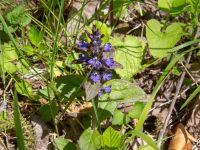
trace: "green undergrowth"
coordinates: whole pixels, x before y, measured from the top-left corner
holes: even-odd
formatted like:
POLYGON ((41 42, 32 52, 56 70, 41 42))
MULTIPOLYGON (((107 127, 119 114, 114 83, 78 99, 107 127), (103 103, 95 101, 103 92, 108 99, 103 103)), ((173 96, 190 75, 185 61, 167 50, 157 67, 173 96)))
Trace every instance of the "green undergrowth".
MULTIPOLYGON (((143 38, 138 35, 124 33, 123 36, 115 32, 115 28, 120 21, 122 22, 126 16, 128 7, 134 7, 137 13, 138 17, 143 17, 143 11, 141 5, 147 5, 145 1, 123 0, 121 6, 117 0, 111 0, 102 1, 99 7, 89 19, 83 14, 89 1, 83 0, 80 9, 68 14, 65 13, 70 11, 70 6, 63 0, 58 1, 54 0, 40 0, 39 5, 35 5, 29 1, 17 4, 8 5, 12 2, 2 1, 0 5, 0 61, 1 89, 3 92, 1 101, 8 103, 12 108, 13 116, 11 120, 8 120, 3 117, 0 118, 0 123, 7 124, 4 130, 0 130, 1 133, 9 132, 10 129, 14 129, 17 140, 17 147, 20 149, 27 149, 27 137, 25 129, 27 121, 24 117, 33 113, 39 115, 41 119, 51 128, 51 132, 55 134, 55 138, 50 141, 55 148, 59 150, 96 150, 100 149, 111 150, 126 150, 132 140, 136 137, 143 139, 145 144, 137 148, 141 150, 160 149, 157 145, 157 140, 149 136, 143 127, 145 121, 160 88, 164 83, 166 78, 175 71, 179 72, 180 68, 178 62, 182 60, 187 56, 189 52, 195 53, 199 59, 199 53, 198 44, 200 40, 195 38, 198 24, 200 4, 198 0, 159 0, 155 6, 157 10, 165 13, 165 16, 161 18, 147 19, 144 28, 143 38), (89 82, 88 75, 92 70, 85 72, 84 65, 75 63, 79 57, 80 52, 76 50, 78 41, 84 40, 91 43, 85 31, 91 33, 93 25, 103 34, 102 40, 103 44, 110 43, 115 50, 114 56, 114 60, 122 66, 114 69, 112 80, 103 83, 102 87, 112 86, 112 91, 109 93, 105 93, 99 98, 96 97, 101 87, 91 84, 86 86, 85 84, 89 82), (68 111, 70 105, 76 103, 81 105, 89 101, 92 105, 92 109, 87 117, 77 118, 81 131, 76 140, 68 138, 63 123, 63 119, 68 111), (135 75, 154 65, 158 65, 162 61, 166 62, 165 68, 163 68, 160 76, 156 83, 150 96, 135 82, 134 75, 135 75), (132 105, 131 110, 127 112, 122 111, 118 106, 122 104, 125 105, 132 105), (30 103, 31 112, 23 113, 29 110, 25 110, 23 103, 30 103), (180 19, 183 15, 187 16, 189 21, 184 21, 180 19), (150 53, 151 59, 145 60, 146 53, 150 53), (102 128, 106 121, 109 121, 108 126, 102 128), (40 87, 36 89, 38 82, 42 83, 40 87), (131 124, 135 119, 137 121, 136 125, 131 124), (73 30, 68 31, 69 25, 73 30), (107 9, 107 14, 102 12, 107 9), (63 129, 59 129, 61 125, 63 129)), ((182 104, 181 109, 187 106, 199 92, 199 86, 196 86, 185 102, 182 104)), ((3 116, 8 110, 5 109, 0 111, 3 116)), ((27 128, 32 128, 29 124, 27 128)))

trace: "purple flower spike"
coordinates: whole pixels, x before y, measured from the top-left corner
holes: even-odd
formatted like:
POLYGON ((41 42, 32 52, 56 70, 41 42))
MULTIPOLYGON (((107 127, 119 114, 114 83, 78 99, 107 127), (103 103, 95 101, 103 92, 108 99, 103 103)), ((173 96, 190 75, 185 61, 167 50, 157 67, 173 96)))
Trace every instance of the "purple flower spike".
POLYGON ((100 81, 100 76, 97 72, 93 72, 90 76, 90 78, 93 82, 97 82, 100 81))
POLYGON ((110 93, 111 91, 111 86, 108 86, 104 88, 104 90, 106 93, 110 93))
POLYGON ((110 73, 103 73, 103 80, 106 81, 113 79, 112 78, 112 74, 110 73))
POLYGON ((108 44, 105 44, 104 49, 105 52, 110 52, 112 49, 112 47, 110 43, 106 43, 108 44))
POLYGON ((78 60, 82 62, 84 62, 88 61, 88 57, 84 56, 81 54, 80 53, 79 58, 78 60))
POLYGON ((104 92, 100 91, 98 93, 98 97, 101 97, 103 93, 104 92))
POLYGON ((84 41, 80 41, 77 45, 79 49, 80 48, 82 50, 86 50, 86 49, 88 45, 88 43, 84 41))
POLYGON ((104 62, 107 67, 109 67, 113 66, 114 62, 113 58, 109 58, 104 61, 104 62))
POLYGON ((102 66, 100 61, 99 61, 94 58, 92 59, 91 59, 87 62, 91 65, 95 67, 93 68, 100 68, 102 66))

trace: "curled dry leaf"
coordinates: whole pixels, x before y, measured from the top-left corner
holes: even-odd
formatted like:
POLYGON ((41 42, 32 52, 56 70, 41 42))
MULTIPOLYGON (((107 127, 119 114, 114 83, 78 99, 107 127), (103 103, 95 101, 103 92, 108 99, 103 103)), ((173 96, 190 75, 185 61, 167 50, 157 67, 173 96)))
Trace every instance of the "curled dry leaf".
POLYGON ((186 129, 185 129, 183 124, 179 123, 176 127, 176 129, 174 135, 171 140, 169 145, 168 150, 192 150, 192 142, 198 141, 188 133, 186 129))

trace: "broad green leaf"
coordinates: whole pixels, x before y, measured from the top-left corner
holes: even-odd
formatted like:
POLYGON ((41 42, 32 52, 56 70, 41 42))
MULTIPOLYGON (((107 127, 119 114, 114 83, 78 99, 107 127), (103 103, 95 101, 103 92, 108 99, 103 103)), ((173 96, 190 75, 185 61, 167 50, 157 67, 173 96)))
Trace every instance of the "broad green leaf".
POLYGON ((40 46, 38 45, 42 42, 43 36, 43 35, 36 27, 32 26, 29 30, 28 32, 28 36, 32 44, 36 46, 40 46))
POLYGON ((135 102, 133 105, 133 107, 131 111, 130 111, 128 115, 132 118, 136 119, 140 119, 139 118, 145 106, 145 103, 143 102, 135 102))
POLYGON ((38 99, 43 98, 49 100, 53 100, 55 96, 54 93, 53 89, 49 87, 49 88, 46 87, 38 91, 37 95, 38 99))
POLYGON ((30 56, 34 55, 36 51, 35 50, 31 45, 25 45, 22 50, 29 56, 30 56))
POLYGON ((84 130, 84 131, 80 137, 79 142, 78 141, 81 150, 96 150, 100 148, 101 146, 101 142, 102 138, 99 132, 95 130, 96 131, 94 131, 89 128, 89 129, 84 130))
POLYGON ((4 62, 4 68, 6 71, 7 72, 12 74, 16 72, 18 69, 16 65, 11 62, 4 62))
POLYGON ((120 110, 116 109, 115 110, 113 115, 112 124, 115 125, 121 125, 126 124, 130 122, 130 117, 126 114, 122 113, 120 110))
POLYGON ((27 81, 23 80, 20 82, 15 82, 15 87, 18 93, 20 93, 20 94, 28 97, 32 96, 32 87, 27 81))
POLYGON ((68 140, 69 139, 65 139, 64 137, 60 137, 56 138, 54 142, 56 147, 59 149, 57 150, 77 150, 76 145, 68 140))
POLYGON ((158 0, 158 7, 163 10, 172 15, 177 15, 189 9, 189 4, 188 6, 187 0, 158 0))
POLYGON ((154 19, 147 21, 146 34, 150 50, 151 53, 153 57, 160 58, 164 57, 168 54, 172 52, 172 49, 175 45, 180 39, 183 34, 182 26, 181 23, 177 23, 175 22, 168 26, 165 31, 161 31, 163 27, 163 25, 158 21, 154 19))
POLYGON ((78 54, 75 52, 71 53, 70 53, 67 57, 64 63, 65 63, 66 66, 72 69, 79 70, 81 69, 82 71, 82 66, 79 64, 77 64, 73 63, 73 61, 78 59, 78 54))
POLYGON ((50 121, 52 119, 56 117, 54 116, 56 116, 58 112, 58 108, 55 102, 53 101, 48 102, 50 103, 41 106, 39 110, 39 114, 40 113, 42 119, 46 122, 50 121))
POLYGON ((103 136, 103 144, 104 148, 112 148, 110 149, 118 148, 119 144, 120 144, 121 136, 119 132, 115 130, 110 126, 111 127, 109 127, 104 131, 103 136))
POLYGON ((17 62, 18 58, 18 56, 16 52, 14 47, 10 44, 6 43, 3 46, 3 51, 4 51, 0 57, 0 61, 2 62, 2 65, 4 65, 4 70, 5 68, 6 72, 11 73, 11 74, 16 72, 16 70, 17 72, 19 68, 18 68, 17 64, 19 64, 19 62, 17 62))
POLYGON ((12 45, 10 44, 5 43, 3 46, 4 52, 4 58, 5 62, 9 61, 18 60, 18 56, 16 52, 14 47, 10 46, 12 45))
POLYGON ((114 37, 111 41, 113 47, 114 46, 116 50, 114 59, 124 67, 122 68, 117 68, 116 71, 122 78, 131 79, 132 76, 140 70, 142 66, 141 65, 143 57, 144 49, 145 45, 144 42, 143 42, 136 37, 128 35, 128 37, 127 35, 123 41, 119 36, 114 37))
POLYGON ((31 21, 31 18, 26 15, 27 13, 25 11, 24 7, 21 5, 16 6, 13 10, 11 10, 8 14, 7 12, 6 18, 9 23, 13 25, 20 25, 24 26, 28 25, 31 21))
POLYGON ((111 101, 124 102, 133 102, 137 101, 142 100, 145 98, 146 94, 141 88, 133 83, 130 82, 126 80, 120 79, 113 79, 115 80, 111 80, 105 83, 104 86, 111 86, 112 90, 110 94, 103 94, 99 99, 99 100, 104 101, 111 101))
POLYGON ((84 91, 82 89, 82 85, 84 81, 85 77, 80 75, 70 75, 66 76, 62 76, 58 77, 55 81, 56 87, 59 93, 59 96, 60 100, 66 100, 64 101, 71 99, 71 100, 75 98, 76 97, 80 97, 85 95, 84 91))
POLYGON ((117 102, 113 101, 109 102, 99 102, 98 107, 98 113, 99 121, 101 122, 107 118, 113 115, 115 110, 117 106, 117 102))

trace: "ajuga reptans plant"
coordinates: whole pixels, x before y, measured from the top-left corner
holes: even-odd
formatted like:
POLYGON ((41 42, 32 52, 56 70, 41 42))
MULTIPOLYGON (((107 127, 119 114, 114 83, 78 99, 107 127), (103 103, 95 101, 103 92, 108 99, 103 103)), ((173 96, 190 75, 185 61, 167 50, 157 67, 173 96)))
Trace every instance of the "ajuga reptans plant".
MULTIPOLYGON (((111 80, 113 75, 113 70, 118 67, 122 66, 118 63, 114 61, 114 54, 115 50, 114 49, 110 43, 103 44, 102 38, 105 36, 95 27, 97 26, 93 26, 92 30, 92 34, 87 31, 86 32, 87 36, 90 38, 90 42, 86 42, 85 40, 79 41, 77 44, 77 48, 81 54, 79 56, 78 63, 82 63, 84 70, 88 77, 89 82, 92 84, 100 83, 101 85, 107 81, 111 80)), ((112 89, 111 90, 111 86, 107 86, 107 87, 102 88, 98 91, 98 95, 99 97, 104 93, 110 93, 112 89)))

